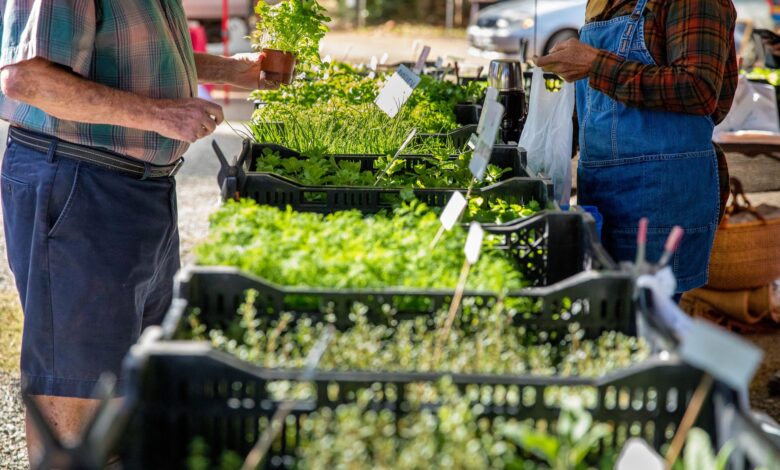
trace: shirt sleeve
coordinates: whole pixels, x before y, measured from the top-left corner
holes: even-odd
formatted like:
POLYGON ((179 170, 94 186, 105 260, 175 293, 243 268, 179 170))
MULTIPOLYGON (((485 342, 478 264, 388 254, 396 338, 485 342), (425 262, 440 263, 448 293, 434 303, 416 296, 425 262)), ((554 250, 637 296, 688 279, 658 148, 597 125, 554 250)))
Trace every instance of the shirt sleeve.
POLYGON ((89 74, 93 55, 96 26, 96 2, 92 0, 7 0, 4 7, 0 56, 0 68, 35 58, 42 58, 69 68, 74 72, 87 78, 89 74))
POLYGON ((736 15, 729 2, 710 0, 677 0, 666 3, 668 10, 665 26, 666 60, 664 65, 656 65, 624 60, 616 54, 606 51, 600 51, 589 73, 590 86, 627 105, 676 112, 700 115, 711 115, 716 111, 726 69, 737 64, 730 64, 729 58, 734 46, 734 27, 736 15))

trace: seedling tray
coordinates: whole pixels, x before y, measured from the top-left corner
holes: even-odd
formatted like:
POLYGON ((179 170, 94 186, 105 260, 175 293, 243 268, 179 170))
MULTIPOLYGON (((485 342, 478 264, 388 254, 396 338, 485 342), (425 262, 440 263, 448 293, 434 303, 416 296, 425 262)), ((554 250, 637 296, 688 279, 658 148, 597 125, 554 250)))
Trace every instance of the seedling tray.
MULTIPOLYGON (((306 159, 307 157, 298 151, 285 146, 273 143, 257 143, 245 138, 242 149, 237 161, 243 164, 244 171, 248 173, 256 172, 258 158, 267 150, 277 152, 281 158, 291 158, 306 159)), ((491 164, 503 169, 510 169, 506 177, 529 177, 526 167, 527 163, 527 155, 525 150, 509 145, 497 145, 491 156, 491 164)), ((456 148, 464 148, 470 137, 476 130, 477 125, 469 125, 457 129, 449 133, 429 134, 419 134, 417 140, 429 139, 450 140, 456 148)), ((375 163, 378 158, 387 157, 383 154, 332 154, 331 157, 338 161, 355 161, 361 163, 360 171, 375 171, 375 163)), ((398 156, 405 161, 404 170, 411 171, 416 164, 430 162, 431 166, 435 163, 432 155, 404 153, 398 156)), ((449 158, 456 159, 457 155, 449 158)))
MULTIPOLYGON (((122 455, 124 468, 182 468, 188 454, 188 448, 194 437, 203 437, 208 444, 215 462, 226 449, 245 455, 267 427, 270 418, 278 406, 268 391, 269 384, 279 381, 296 381, 300 372, 263 369, 251 366, 227 354, 214 350, 207 343, 156 341, 154 337, 158 332, 152 329, 145 334, 142 343, 134 347, 126 360, 125 412, 130 416, 122 455)), ((487 419, 508 418, 555 423, 560 411, 553 398, 563 388, 587 389, 593 396, 589 409, 595 420, 611 424, 615 432, 601 445, 618 449, 629 436, 641 436, 658 449, 667 443, 680 421, 702 375, 700 371, 674 360, 660 360, 655 358, 598 379, 582 378, 452 375, 452 382, 462 389, 479 390, 487 419)), ((434 383, 444 376, 438 373, 336 373, 318 372, 312 382, 316 396, 296 403, 280 434, 281 438, 272 447, 265 461, 265 468, 294 468, 297 447, 301 444, 300 431, 311 411, 323 407, 334 408, 354 401, 356 390, 371 387, 378 392, 371 408, 401 415, 408 409, 407 396, 422 383, 434 383)), ((725 406, 734 402, 734 393, 718 383, 706 400, 695 425, 708 432, 715 442, 723 443, 729 430, 720 422, 725 406)))
MULTIPOLYGON (((247 143, 240 157, 231 165, 220 155, 221 168, 218 177, 223 200, 243 198, 250 198, 261 204, 284 208, 289 206, 298 211, 325 213, 356 209, 368 214, 391 209, 404 200, 403 194, 409 193, 431 207, 444 207, 455 190, 466 194, 466 188, 432 188, 420 189, 365 186, 307 186, 277 174, 266 172, 249 172, 245 169, 254 166, 252 155, 260 151, 261 145, 247 143)), ((528 177, 523 163, 522 154, 516 147, 499 146, 494 149, 492 163, 506 163, 512 170, 505 180, 490 186, 476 189, 474 193, 489 198, 502 198, 512 202, 527 203, 535 200, 543 207, 554 207, 552 182, 548 179, 528 177)), ((341 155, 333 158, 360 161, 363 168, 372 169, 376 156, 359 156, 341 155)), ((424 156, 412 156, 405 160, 408 169, 424 156)), ((293 158, 305 158, 290 154, 280 152, 283 156, 293 158)), ((267 149, 271 144, 264 144, 267 149)))

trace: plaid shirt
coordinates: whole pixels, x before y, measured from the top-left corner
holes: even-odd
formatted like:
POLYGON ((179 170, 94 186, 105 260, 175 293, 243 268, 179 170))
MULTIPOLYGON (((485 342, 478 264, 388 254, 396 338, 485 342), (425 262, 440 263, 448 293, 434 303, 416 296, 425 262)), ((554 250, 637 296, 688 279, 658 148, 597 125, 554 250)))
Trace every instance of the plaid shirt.
MULTIPOLYGON (((181 98, 194 96, 197 89, 197 77, 186 17, 180 0, 144 0, 122 1, 100 0, 6 0, 2 8, 0 68, 34 58, 42 58, 66 67, 86 79, 114 88, 153 98, 181 98)), ((167 164, 177 159, 186 151, 188 144, 161 136, 157 133, 117 126, 88 124, 58 119, 34 107, 8 98, 0 94, 0 118, 26 129, 55 136, 65 141, 110 150, 156 164, 167 164)))
MULTIPOLYGON (((738 72, 734 36, 736 13, 731 0, 649 0, 645 13, 645 41, 648 49, 658 66, 625 61, 613 53, 601 51, 589 74, 590 86, 620 102, 633 106, 699 115, 711 115, 716 123, 722 121, 731 106, 737 84, 738 72)), ((600 21, 631 14, 636 4, 636 0, 611 0, 601 14, 589 20, 600 21)))

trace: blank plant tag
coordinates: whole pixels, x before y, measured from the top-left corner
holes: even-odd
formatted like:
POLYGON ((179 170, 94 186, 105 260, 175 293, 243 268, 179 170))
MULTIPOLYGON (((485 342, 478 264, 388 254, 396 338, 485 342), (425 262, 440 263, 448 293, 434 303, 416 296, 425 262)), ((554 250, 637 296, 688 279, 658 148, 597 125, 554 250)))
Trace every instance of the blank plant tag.
POLYGON ((438 56, 435 62, 435 66, 437 69, 441 69, 444 64, 444 59, 440 56, 438 56))
POLYGON ((455 191, 443 211, 440 217, 440 220, 443 226, 447 231, 451 230, 460 217, 460 216, 467 205, 467 201, 463 195, 459 192, 455 191))
POLYGON ((379 64, 384 65, 387 61, 389 57, 389 54, 386 52, 384 52, 380 58, 379 60, 379 64))
POLYGON ((413 70, 414 73, 419 75, 422 71, 425 65, 427 59, 430 52, 430 47, 426 45, 423 48, 418 58, 413 70))
POLYGON ((468 235, 464 250, 467 262, 472 266, 477 263, 480 255, 482 243, 484 238, 484 231, 478 222, 471 222, 468 235))
POLYGON ((471 134, 471 135, 468 140, 467 145, 469 149, 474 150, 479 140, 478 135, 476 134, 471 134))
POLYGON ((481 139, 478 139, 469 164, 469 168, 472 174, 477 180, 482 181, 489 162, 492 151, 492 144, 489 143, 481 139))
POLYGON ((679 353, 683 360, 703 370, 737 390, 742 390, 746 389, 761 362, 763 354, 759 348, 722 328, 715 326, 704 320, 694 319, 689 330, 682 339, 679 353))
POLYGON ((376 56, 372 56, 369 63, 369 69, 374 71, 377 69, 378 61, 377 57, 376 56))
POLYGON ((391 118, 394 118, 412 93, 420 81, 420 77, 403 65, 401 65, 393 75, 385 82, 384 86, 375 100, 376 105, 391 118))
POLYGON ((664 459, 652 448, 647 443, 644 439, 634 437, 627 441, 622 450, 615 467, 615 470, 665 470, 666 467, 664 459))
MULTIPOLYGON (((483 105, 483 110, 487 107, 488 103, 496 101, 498 96, 498 90, 494 87, 487 87, 485 99, 483 105)), ((477 129, 477 134, 481 134, 484 128, 486 119, 486 115, 483 111, 480 116, 477 129)))
POLYGON ((496 101, 486 101, 482 111, 481 120, 484 116, 484 125, 481 133, 478 129, 478 134, 482 140, 486 140, 494 144, 497 133, 504 115, 504 106, 500 103, 496 101))

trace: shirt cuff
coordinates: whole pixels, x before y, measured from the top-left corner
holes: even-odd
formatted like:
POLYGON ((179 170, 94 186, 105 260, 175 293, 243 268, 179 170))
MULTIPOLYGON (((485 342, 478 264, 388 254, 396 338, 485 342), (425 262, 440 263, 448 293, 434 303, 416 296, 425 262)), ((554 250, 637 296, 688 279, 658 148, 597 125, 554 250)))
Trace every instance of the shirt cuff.
POLYGON ((625 61, 619 56, 606 50, 600 50, 597 55, 589 71, 589 83, 590 87, 609 96, 614 96, 617 85, 617 81, 620 68, 625 61))

